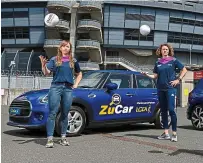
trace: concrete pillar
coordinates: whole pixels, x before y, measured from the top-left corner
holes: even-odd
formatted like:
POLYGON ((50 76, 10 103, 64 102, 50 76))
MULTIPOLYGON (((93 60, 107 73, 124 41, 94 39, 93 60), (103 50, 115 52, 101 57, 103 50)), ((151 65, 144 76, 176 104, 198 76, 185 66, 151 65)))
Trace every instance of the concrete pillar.
POLYGON ((77 10, 79 6, 79 3, 76 3, 76 4, 72 6, 71 13, 71 17, 70 32, 70 41, 72 45, 72 54, 74 58, 75 56, 76 40, 76 36, 77 20, 77 10))
POLYGON ((188 97, 189 93, 193 90, 194 86, 193 72, 192 71, 188 71, 182 81, 180 87, 180 106, 182 107, 186 107, 188 102, 188 97))

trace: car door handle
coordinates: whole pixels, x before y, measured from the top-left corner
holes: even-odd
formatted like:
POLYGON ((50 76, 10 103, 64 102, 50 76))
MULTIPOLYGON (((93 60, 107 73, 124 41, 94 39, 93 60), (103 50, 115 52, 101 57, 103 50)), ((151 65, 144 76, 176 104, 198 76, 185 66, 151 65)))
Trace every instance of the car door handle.
POLYGON ((127 93, 126 96, 134 96, 136 94, 127 93))
POLYGON ((97 96, 94 94, 89 94, 88 97, 91 98, 95 98, 97 96))
POLYGON ((153 92, 152 95, 157 95, 157 93, 155 92, 153 92))

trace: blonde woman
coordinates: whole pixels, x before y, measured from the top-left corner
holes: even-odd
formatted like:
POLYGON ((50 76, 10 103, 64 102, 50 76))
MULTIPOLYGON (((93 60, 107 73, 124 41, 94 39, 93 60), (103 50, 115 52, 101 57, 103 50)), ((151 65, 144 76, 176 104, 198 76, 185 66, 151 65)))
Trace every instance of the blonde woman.
POLYGON ((66 138, 66 133, 68 125, 68 113, 70 108, 72 104, 72 89, 77 88, 77 87, 79 83, 82 78, 82 74, 78 63, 72 56, 72 47, 70 41, 64 41, 66 40, 62 41, 58 49, 58 51, 57 56, 52 57, 48 63, 46 59, 42 56, 40 56, 40 57, 42 68, 44 75, 51 74, 49 73, 53 72, 53 78, 50 89, 48 94, 48 98, 49 114, 46 126, 47 136, 48 140, 47 141, 46 147, 48 148, 52 148, 54 147, 53 136, 55 125, 55 120, 60 104, 62 104, 61 117, 61 137, 60 144, 64 146, 70 145, 66 138), (74 78, 74 72, 76 75, 76 79, 74 84, 73 76, 74 78))
POLYGON ((185 75, 187 71, 187 70, 177 59, 173 57, 174 55, 174 51, 172 47, 168 44, 163 44, 157 49, 156 54, 160 57, 158 60, 155 64, 154 68, 153 75, 150 75, 144 72, 142 73, 149 77, 156 79, 157 77, 157 85, 159 102, 161 109, 163 125, 164 129, 164 133, 157 138, 159 139, 170 139, 175 142, 177 141, 177 132, 176 134, 177 128, 177 116, 175 110, 176 90, 176 85, 179 84, 182 79, 185 75), (172 137, 170 137, 168 130, 169 130, 168 121, 168 110, 171 118, 172 128, 172 137), (177 67, 181 71, 178 78, 176 78, 176 69, 177 67))

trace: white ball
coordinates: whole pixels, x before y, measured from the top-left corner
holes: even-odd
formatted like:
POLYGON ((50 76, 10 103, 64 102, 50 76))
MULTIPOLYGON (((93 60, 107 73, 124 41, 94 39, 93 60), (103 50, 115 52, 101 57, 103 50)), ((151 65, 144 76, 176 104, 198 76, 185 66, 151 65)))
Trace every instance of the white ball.
POLYGON ((59 18, 56 14, 52 13, 50 13, 46 15, 44 19, 45 24, 48 26, 52 27, 56 26, 59 22, 59 18))
POLYGON ((149 34, 150 32, 151 31, 149 26, 147 25, 142 25, 140 28, 140 33, 145 36, 149 34))

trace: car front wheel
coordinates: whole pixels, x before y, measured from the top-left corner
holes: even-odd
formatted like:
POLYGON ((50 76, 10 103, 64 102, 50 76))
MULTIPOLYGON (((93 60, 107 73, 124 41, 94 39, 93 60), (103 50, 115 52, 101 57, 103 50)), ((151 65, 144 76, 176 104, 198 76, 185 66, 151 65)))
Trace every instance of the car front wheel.
MULTIPOLYGON (((68 122, 67 135, 70 136, 75 136, 80 135, 83 131, 85 127, 86 123, 86 117, 84 112, 83 109, 77 106, 71 106, 71 108, 68 115, 68 122)), ((61 124, 59 123, 61 123, 60 119, 61 113, 60 111, 56 118, 56 131, 57 135, 61 136, 61 124)))
POLYGON ((192 112, 191 119, 192 125, 193 125, 195 129, 200 130, 202 130, 203 128, 203 106, 198 105, 196 106, 195 107, 192 112))

